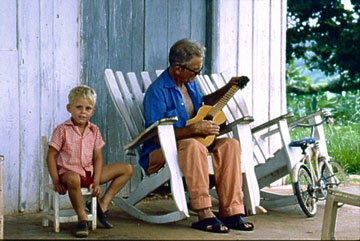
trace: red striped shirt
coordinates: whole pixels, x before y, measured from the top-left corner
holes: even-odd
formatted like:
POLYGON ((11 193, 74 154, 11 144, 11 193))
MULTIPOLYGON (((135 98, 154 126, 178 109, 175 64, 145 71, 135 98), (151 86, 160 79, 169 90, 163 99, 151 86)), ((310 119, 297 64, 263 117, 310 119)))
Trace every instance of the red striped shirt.
POLYGON ((79 174, 84 177, 86 176, 85 171, 90 171, 93 175, 93 155, 94 151, 102 148, 105 144, 101 136, 100 130, 95 124, 88 122, 83 134, 81 134, 77 126, 75 126, 71 120, 71 118, 55 128, 49 146, 51 146, 57 150, 58 154, 56 158, 58 169, 59 175, 68 171, 73 171, 79 174))

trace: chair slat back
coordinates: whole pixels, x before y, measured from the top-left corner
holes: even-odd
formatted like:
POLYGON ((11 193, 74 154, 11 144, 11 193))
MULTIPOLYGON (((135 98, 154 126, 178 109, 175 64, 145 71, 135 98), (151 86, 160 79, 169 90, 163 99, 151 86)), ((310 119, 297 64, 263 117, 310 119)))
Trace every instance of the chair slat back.
POLYGON ((110 69, 106 69, 105 72, 105 81, 111 97, 116 108, 121 115, 126 124, 127 130, 128 133, 131 138, 132 139, 136 137, 139 133, 139 132, 132 119, 131 118, 132 116, 130 111, 125 104, 122 93, 120 91, 120 84, 119 86, 113 71, 110 69))
MULTIPOLYGON (((242 94, 242 92, 240 89, 234 96, 235 102, 240 111, 243 116, 252 116, 249 113, 247 105, 245 100, 242 94)), ((228 83, 226 82, 230 81, 230 77, 225 73, 224 72, 219 75, 221 76, 224 83, 228 83)))
POLYGON ((144 112, 142 102, 143 102, 144 94, 140 87, 140 86, 135 73, 134 72, 130 72, 126 74, 129 80, 131 92, 133 93, 134 101, 134 106, 137 110, 139 117, 142 121, 142 127, 144 124, 144 119, 143 115, 144 112))
MULTIPOLYGON (((125 105, 126 105, 128 110, 130 110, 131 116, 131 117, 135 123, 136 129, 137 127, 137 132, 140 133, 144 128, 144 119, 143 119, 141 111, 138 105, 137 101, 135 101, 134 95, 131 93, 127 83, 126 82, 123 73, 120 71, 116 71, 116 75, 119 87, 124 99, 125 105)), ((135 76, 135 81, 137 81, 136 78, 135 76)))
MULTIPOLYGON (((228 102, 227 106, 228 106, 229 111, 230 111, 232 116, 234 119, 235 120, 240 118, 243 117, 243 116, 240 109, 239 108, 236 103, 236 101, 233 96, 228 102)), ((213 83, 215 84, 217 90, 223 87, 226 83, 222 78, 222 77, 217 74, 212 74, 211 77, 213 83)), ((239 90, 235 93, 237 93, 242 90, 239 90)))
POLYGON ((203 75, 198 75, 196 79, 199 85, 201 92, 202 90, 203 95, 206 95, 211 93, 211 92, 208 86, 207 85, 203 75))
MULTIPOLYGON (((204 89, 203 94, 206 95, 211 93, 215 91, 216 89, 208 75, 199 75, 198 78, 198 82, 201 90, 204 89)), ((229 108, 228 104, 224 106, 224 107, 222 110, 226 117, 229 123, 230 122, 235 121, 234 116, 229 108)))
POLYGON ((164 73, 164 69, 160 69, 162 70, 156 70, 155 72, 157 77, 159 77, 162 73, 163 71, 164 73))
POLYGON ((142 92, 145 93, 145 89, 146 91, 152 82, 149 74, 147 71, 143 71, 142 73, 141 71, 141 75, 143 80, 144 87, 142 92))

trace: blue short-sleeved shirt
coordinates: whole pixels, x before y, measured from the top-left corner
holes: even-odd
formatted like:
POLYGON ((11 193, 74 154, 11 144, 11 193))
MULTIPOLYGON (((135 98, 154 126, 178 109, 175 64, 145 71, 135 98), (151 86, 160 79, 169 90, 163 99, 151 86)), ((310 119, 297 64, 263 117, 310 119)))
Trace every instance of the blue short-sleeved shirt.
MULTIPOLYGON (((178 88, 172 80, 169 74, 169 69, 166 69, 149 87, 146 93, 143 101, 145 122, 145 129, 159 119, 167 117, 177 116, 178 120, 174 125, 175 128, 185 127, 186 122, 189 118, 182 96, 178 88)), ((203 101, 203 96, 195 80, 185 84, 194 107, 194 113, 196 113, 201 106, 203 101)), ((154 143, 152 139, 143 144, 140 160, 140 165, 147 171, 149 160, 149 153, 156 149, 160 148, 159 144, 154 143)))

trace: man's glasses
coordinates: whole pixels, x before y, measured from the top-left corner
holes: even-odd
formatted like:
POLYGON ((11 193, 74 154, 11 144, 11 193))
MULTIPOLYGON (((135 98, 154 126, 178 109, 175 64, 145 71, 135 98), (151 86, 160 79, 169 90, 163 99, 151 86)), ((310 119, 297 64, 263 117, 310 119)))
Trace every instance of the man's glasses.
POLYGON ((205 67, 203 66, 202 65, 199 71, 196 71, 190 68, 185 65, 177 65, 195 74, 195 76, 199 75, 203 69, 205 67))

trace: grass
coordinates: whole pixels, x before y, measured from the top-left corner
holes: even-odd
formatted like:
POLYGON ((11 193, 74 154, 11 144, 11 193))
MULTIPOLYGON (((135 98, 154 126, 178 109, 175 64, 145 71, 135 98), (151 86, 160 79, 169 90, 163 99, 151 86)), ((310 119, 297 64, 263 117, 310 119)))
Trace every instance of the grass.
MULTIPOLYGON (((353 174, 360 175, 360 125, 356 124, 346 125, 337 125, 335 124, 333 128, 333 135, 329 140, 330 133, 330 129, 325 127, 324 130, 328 141, 327 146, 329 155, 331 156, 333 160, 339 163, 343 168, 347 174, 353 174)), ((299 139, 305 137, 310 136, 310 130, 302 128, 296 128, 292 130, 291 135, 291 140, 299 139)))

